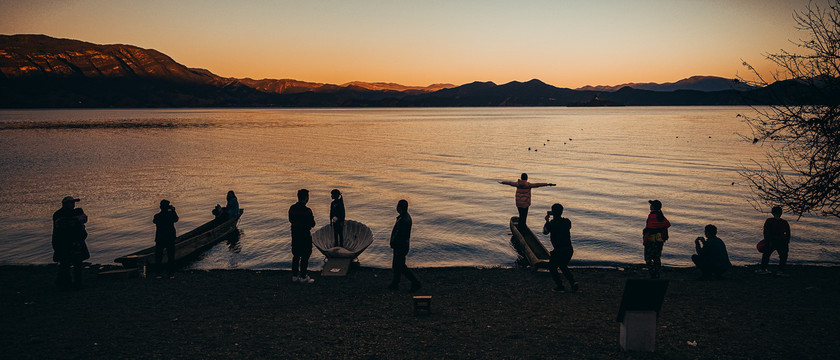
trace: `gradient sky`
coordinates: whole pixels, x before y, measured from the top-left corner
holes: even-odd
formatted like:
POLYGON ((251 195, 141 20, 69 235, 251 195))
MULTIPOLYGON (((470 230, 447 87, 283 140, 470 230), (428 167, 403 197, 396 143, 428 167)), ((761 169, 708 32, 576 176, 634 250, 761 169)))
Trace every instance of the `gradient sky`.
POLYGON ((671 82, 694 75, 711 75, 729 77, 749 75, 741 64, 743 59, 761 68, 769 68, 762 54, 795 47, 789 42, 805 36, 795 30, 792 12, 804 8, 809 0, 745 0, 505 1, 339 0, 331 1, 107 0, 0 0, 0 34, 42 34, 103 44, 121 43, 159 50, 188 67, 205 68, 221 76, 288 79, 339 84, 352 81, 393 82, 408 85, 486 81, 500 83, 537 78, 555 86, 612 85, 630 82, 671 82))

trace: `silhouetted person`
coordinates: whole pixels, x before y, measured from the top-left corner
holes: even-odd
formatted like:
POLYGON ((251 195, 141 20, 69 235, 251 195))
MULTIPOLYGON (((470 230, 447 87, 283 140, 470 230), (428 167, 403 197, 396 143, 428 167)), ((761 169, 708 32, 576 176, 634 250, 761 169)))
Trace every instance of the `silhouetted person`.
POLYGON ((543 228, 543 234, 549 234, 553 248, 550 258, 549 269, 556 284, 554 291, 566 292, 561 278, 558 272, 558 268, 561 270, 571 286, 572 291, 578 291, 578 285, 568 267, 568 265, 573 255, 573 249, 570 234, 571 222, 569 219, 561 217, 564 210, 563 206, 558 203, 554 203, 545 218, 546 221, 543 228))
POLYGON ((725 245, 721 239, 717 237, 717 228, 710 224, 704 227, 705 238, 699 237, 695 239, 695 246, 697 254, 691 257, 693 262, 702 273, 701 279, 721 279, 723 274, 731 267, 731 265, 725 245))
POLYGON ((163 251, 166 250, 167 254, 167 261, 166 268, 170 279, 174 279, 175 253, 176 230, 174 225, 179 219, 174 206, 172 206, 168 200, 164 199, 160 201, 160 212, 154 215, 153 222, 156 226, 155 241, 155 261, 157 274, 155 278, 162 279, 163 262, 163 251))
POLYGON ((331 192, 332 201, 330 205, 330 220, 333 227, 334 238, 336 246, 344 247, 344 235, 345 209, 343 200, 343 196, 338 189, 333 189, 331 192))
POLYGON ((211 212, 214 216, 214 221, 217 223, 222 223, 228 220, 228 214, 226 208, 223 207, 219 204, 217 204, 211 212))
POLYGON ((52 246, 54 251, 53 261, 60 263, 55 284, 63 290, 82 288, 82 275, 83 261, 91 257, 85 242, 87 234, 84 224, 89 220, 81 208, 75 208, 75 204, 79 199, 69 196, 62 198, 62 207, 53 214, 52 246))
POLYGON ((785 268, 788 256, 791 233, 790 227, 788 222, 781 218, 783 212, 781 206, 775 206, 770 210, 773 217, 766 220, 763 229, 763 234, 766 245, 763 251, 762 257, 758 273, 766 274, 770 273, 767 269, 771 255, 774 251, 778 252, 779 258, 779 267, 776 275, 784 275, 783 271, 785 268))
POLYGON ((658 200, 649 200, 650 208, 650 213, 647 218, 645 227, 643 230, 643 240, 645 261, 647 265, 652 279, 656 279, 660 277, 661 265, 661 258, 664 242, 668 240, 668 230, 670 223, 665 217, 662 211, 662 203, 658 200))
POLYGON ((399 200, 396 208, 398 215, 390 237, 390 246, 393 250, 393 257, 392 268, 394 272, 394 277, 392 282, 388 288, 392 290, 398 290, 401 277, 402 274, 411 281, 412 285, 409 292, 414 292, 420 289, 421 284, 408 268, 406 264, 406 258, 410 248, 410 239, 412 224, 412 220, 408 212, 408 201, 404 200, 399 200))
POLYGON ((516 181, 499 181, 499 183, 516 187, 517 189, 515 195, 515 203, 519 213, 519 226, 523 228, 527 227, 526 222, 528 213, 528 209, 531 204, 531 189, 546 186, 556 186, 556 184, 550 183, 532 183, 528 182, 528 176, 526 173, 522 173, 520 179, 516 181))
POLYGON ((312 252, 312 239, 310 231, 315 225, 313 212, 306 205, 309 199, 309 191, 305 189, 300 189, 297 193, 298 202, 292 205, 289 210, 289 220, 291 224, 292 252, 292 281, 307 284, 312 284, 315 280, 308 276, 307 272, 308 262, 312 252))
POLYGON ((226 196, 227 202, 225 209, 229 218, 234 218, 240 214, 240 207, 236 196, 233 190, 229 190, 226 196))

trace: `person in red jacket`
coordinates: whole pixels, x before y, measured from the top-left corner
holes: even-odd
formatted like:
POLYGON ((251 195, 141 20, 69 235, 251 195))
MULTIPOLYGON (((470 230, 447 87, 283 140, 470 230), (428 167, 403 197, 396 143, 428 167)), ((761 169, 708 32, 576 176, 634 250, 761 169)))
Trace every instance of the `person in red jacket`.
POLYGON ((662 212, 662 203, 658 200, 649 200, 650 210, 643 233, 644 257, 652 279, 656 279, 660 277, 661 265, 661 258, 664 242, 668 240, 668 230, 670 223, 662 212))
POLYGON ((520 179, 516 181, 499 181, 499 183, 516 187, 515 203, 519 213, 519 226, 523 228, 527 226, 526 224, 528 209, 531 204, 531 189, 546 186, 556 186, 556 184, 550 183, 532 183, 528 182, 528 176, 526 173, 522 173, 520 179))

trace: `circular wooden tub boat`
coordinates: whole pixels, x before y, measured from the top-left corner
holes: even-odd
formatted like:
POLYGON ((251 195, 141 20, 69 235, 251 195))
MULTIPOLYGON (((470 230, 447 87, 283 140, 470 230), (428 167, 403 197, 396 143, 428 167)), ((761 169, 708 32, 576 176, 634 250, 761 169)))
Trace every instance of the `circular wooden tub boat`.
POLYGON ((333 226, 330 224, 323 227, 316 231, 312 236, 314 246, 328 258, 347 258, 354 259, 373 243, 373 234, 370 228, 359 222, 351 220, 346 220, 344 224, 344 247, 337 247, 335 241, 333 231, 333 226))

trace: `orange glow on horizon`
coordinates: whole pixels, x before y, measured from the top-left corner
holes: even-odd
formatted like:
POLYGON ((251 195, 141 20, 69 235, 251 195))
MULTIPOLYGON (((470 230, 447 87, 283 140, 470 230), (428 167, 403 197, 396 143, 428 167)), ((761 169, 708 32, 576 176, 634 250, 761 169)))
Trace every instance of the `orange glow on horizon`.
POLYGON ((118 0, 101 3, 73 2, 0 2, 0 10, 4 15, 0 34, 34 33, 104 44, 128 44, 160 51, 185 66, 206 69, 222 77, 288 79, 310 82, 340 84, 356 81, 396 83, 409 86, 425 86, 438 83, 462 84, 477 81, 508 82, 538 79, 553 86, 575 88, 587 85, 614 85, 636 82, 672 82, 698 74, 730 78, 748 74, 741 63, 744 59, 760 69, 764 63, 762 54, 793 46, 787 41, 803 37, 795 31, 792 12, 805 6, 809 0, 749 0, 712 4, 683 0, 668 2, 627 2, 614 0, 598 4, 533 0, 512 4, 503 1, 426 3, 371 0, 357 3, 329 2, 285 2, 209 3, 193 0, 150 4, 118 0))

